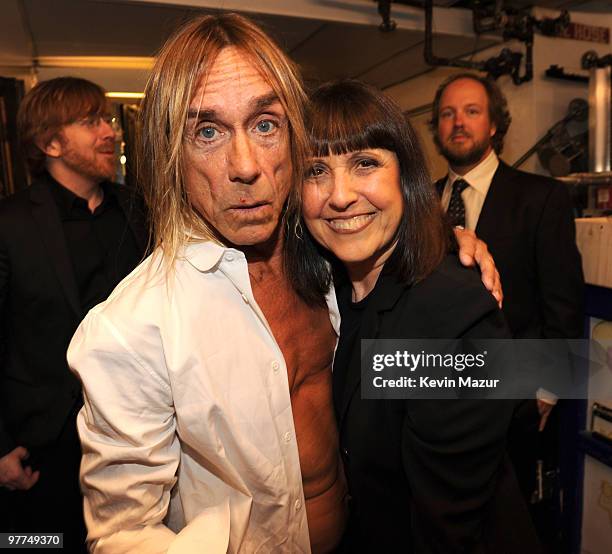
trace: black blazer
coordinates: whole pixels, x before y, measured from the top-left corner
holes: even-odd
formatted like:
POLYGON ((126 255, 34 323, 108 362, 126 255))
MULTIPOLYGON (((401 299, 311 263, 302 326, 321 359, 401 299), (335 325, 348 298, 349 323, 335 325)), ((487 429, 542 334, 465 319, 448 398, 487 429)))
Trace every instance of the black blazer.
MULTIPOLYGON (((577 338, 583 336, 584 322, 583 289, 584 285, 580 255, 575 244, 575 227, 570 196, 564 185, 550 178, 519 171, 500 161, 484 203, 475 232, 488 246, 500 273, 504 294, 503 310, 514 337, 519 338, 577 338)), ((440 194, 447 179, 435 183, 440 194)))
MULTIPOLYGON (((538 543, 505 452, 505 438, 515 403, 508 401, 463 400, 362 400, 360 392, 360 349, 357 341, 344 379, 338 379, 338 366, 334 365, 334 400, 352 507, 346 540, 348 552, 439 554, 472 553, 510 554, 539 552, 538 543)), ((483 287, 476 272, 461 267, 455 256, 448 256, 435 272, 414 287, 408 287, 389 275, 381 275, 365 309, 358 338, 453 338, 458 337, 507 338, 511 335, 493 298, 483 287)), ((350 286, 338 291, 341 307, 350 299, 350 286)))
MULTIPOLYGON (((58 436, 69 417, 81 403, 80 383, 69 370, 66 360, 66 350, 74 332, 84 316, 59 214, 50 187, 49 176, 42 176, 29 187, 0 202, 0 457, 19 445, 34 448, 47 445, 58 436)), ((143 210, 130 192, 117 185, 117 197, 129 223, 129 227, 143 253, 146 245, 146 226, 143 210)))

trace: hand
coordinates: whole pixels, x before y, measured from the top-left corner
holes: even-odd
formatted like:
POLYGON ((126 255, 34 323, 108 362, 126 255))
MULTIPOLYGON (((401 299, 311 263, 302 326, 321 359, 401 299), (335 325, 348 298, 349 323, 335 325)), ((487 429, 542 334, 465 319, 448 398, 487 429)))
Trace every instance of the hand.
POLYGON ((491 292, 497 301, 500 308, 502 307, 503 299, 503 293, 499 274, 495 265, 493 258, 489 252, 486 243, 476 237, 475 232, 460 228, 455 228, 454 231, 459 247, 459 258, 462 264, 468 267, 478 265, 481 272, 481 279, 486 288, 491 292))
POLYGON ((540 417, 539 432, 543 431, 549 416, 554 406, 554 404, 549 403, 539 399, 537 399, 537 406, 540 417))
POLYGON ((32 471, 31 466, 22 466, 22 461, 27 460, 29 453, 24 447, 17 447, 6 455, 0 458, 0 485, 10 490, 27 490, 34 486, 38 480, 40 475, 39 471, 32 471))

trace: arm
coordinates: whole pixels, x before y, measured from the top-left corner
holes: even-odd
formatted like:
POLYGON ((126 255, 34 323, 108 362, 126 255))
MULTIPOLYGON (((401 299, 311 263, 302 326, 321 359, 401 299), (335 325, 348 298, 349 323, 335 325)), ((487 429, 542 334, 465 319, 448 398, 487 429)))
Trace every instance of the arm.
MULTIPOLYGON (((481 553, 487 528, 491 522, 486 518, 497 489, 499 473, 504 462, 506 435, 514 403, 503 401, 459 399, 454 400, 427 400, 407 402, 403 427, 402 454, 405 472, 413 500, 411 523, 415 552, 427 552, 431 554, 455 554, 467 552, 481 553)), ((466 336, 496 338, 509 337, 501 312, 495 311, 490 313, 470 329, 466 336)))
POLYGON ((93 553, 139 552, 145 554, 166 552, 176 536, 162 521, 166 514, 179 460, 179 445, 175 430, 174 412, 171 391, 159 368, 154 368, 138 354, 145 352, 149 360, 162 355, 159 337, 134 328, 127 330, 130 334, 129 339, 100 313, 90 312, 75 334, 68 351, 68 364, 82 379, 85 404, 78 417, 78 427, 83 449, 81 472, 85 517, 88 529, 88 541, 93 553))
MULTIPOLYGON (((544 338, 577 338, 583 336, 584 318, 584 283, 581 260, 575 241, 575 226, 570 197, 564 185, 555 184, 546 200, 536 234, 536 259, 539 295, 542 320, 542 333, 544 338)), ((542 431, 557 400, 556 396, 540 388, 537 392, 537 405, 540 416, 539 430, 542 431)))
MULTIPOLYGON (((0 486, 13 490, 28 490, 38 481, 39 471, 33 472, 30 466, 25 466, 21 463, 28 458, 29 454, 25 448, 17 445, 6 429, 4 422, 0 416, 0 486)), ((0 240, 0 373, 4 375, 4 361, 6 353, 6 340, 5 336, 6 316, 6 302, 9 290, 10 274, 10 266, 9 257, 4 244, 0 240)))
MULTIPOLYGON (((6 343, 5 331, 6 327, 6 307, 10 278, 10 265, 8 253, 2 240, 0 238, 0 377, 4 380, 5 369, 6 343)), ((14 450, 16 446, 12 438, 6 429, 4 422, 0 415, 0 456, 4 456, 14 450)))
POLYGON ((569 194, 563 185, 557 183, 552 187, 544 205, 536 233, 536 263, 543 338, 579 338, 583 336, 584 320, 584 282, 580 255, 577 249, 575 239, 575 226, 569 194))

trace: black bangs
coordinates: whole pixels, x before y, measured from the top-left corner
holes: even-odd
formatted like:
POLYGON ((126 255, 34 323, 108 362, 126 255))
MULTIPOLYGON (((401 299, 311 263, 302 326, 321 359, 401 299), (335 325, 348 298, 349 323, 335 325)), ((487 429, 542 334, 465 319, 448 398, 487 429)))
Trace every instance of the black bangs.
POLYGON ((360 84, 353 81, 335 83, 333 88, 322 87, 316 91, 312 97, 307 118, 311 152, 312 156, 338 155, 365 149, 380 148, 396 151, 397 124, 387 113, 371 102, 367 90, 360 90, 360 84))
POLYGON ((310 136, 311 156, 321 157, 329 155, 338 155, 361 150, 379 148, 395 151, 395 142, 387 129, 379 124, 372 124, 360 129, 351 129, 347 126, 339 126, 336 128, 327 127, 330 131, 327 136, 310 136))

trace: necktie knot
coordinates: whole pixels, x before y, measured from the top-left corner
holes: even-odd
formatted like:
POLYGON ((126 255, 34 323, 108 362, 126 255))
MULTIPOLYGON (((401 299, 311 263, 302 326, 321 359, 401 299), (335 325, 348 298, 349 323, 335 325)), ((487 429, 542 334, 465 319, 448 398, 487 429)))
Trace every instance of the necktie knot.
POLYGON ((459 191, 456 193, 461 194, 469 185, 465 180, 461 179, 457 179, 453 184, 453 193, 455 193, 455 191, 459 191))

